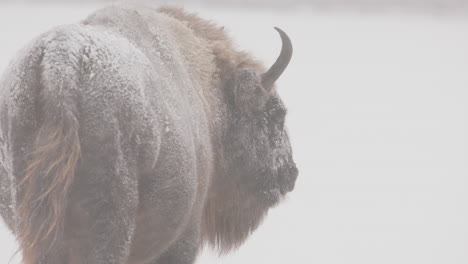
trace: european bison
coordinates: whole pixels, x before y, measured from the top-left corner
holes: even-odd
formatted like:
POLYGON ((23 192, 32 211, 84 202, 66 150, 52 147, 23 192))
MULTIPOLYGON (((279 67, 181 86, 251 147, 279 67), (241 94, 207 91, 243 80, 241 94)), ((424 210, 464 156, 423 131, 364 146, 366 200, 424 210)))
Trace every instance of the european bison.
POLYGON ((18 239, 25 264, 130 264, 193 263, 201 245, 206 241, 223 253, 235 249, 258 227, 269 208, 277 204, 294 186, 298 171, 292 158, 290 142, 284 125, 286 109, 276 91, 274 83, 286 68, 292 56, 291 40, 278 28, 283 44, 281 53, 272 67, 267 69, 247 53, 236 50, 223 28, 178 8, 122 4, 99 10, 80 23, 58 27, 38 37, 10 64, 0 84, 0 211, 6 223, 18 239))

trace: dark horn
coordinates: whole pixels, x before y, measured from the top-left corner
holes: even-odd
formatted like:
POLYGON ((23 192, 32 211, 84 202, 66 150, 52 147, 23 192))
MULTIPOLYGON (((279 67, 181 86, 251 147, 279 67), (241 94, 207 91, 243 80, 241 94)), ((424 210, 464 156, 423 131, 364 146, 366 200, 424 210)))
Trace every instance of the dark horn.
POLYGON ((276 27, 275 28, 279 33, 281 37, 282 41, 282 47, 281 52, 275 63, 271 67, 267 72, 262 75, 262 84, 265 89, 272 89, 273 85, 281 75, 288 65, 292 57, 293 49, 291 41, 287 34, 282 30, 276 27))

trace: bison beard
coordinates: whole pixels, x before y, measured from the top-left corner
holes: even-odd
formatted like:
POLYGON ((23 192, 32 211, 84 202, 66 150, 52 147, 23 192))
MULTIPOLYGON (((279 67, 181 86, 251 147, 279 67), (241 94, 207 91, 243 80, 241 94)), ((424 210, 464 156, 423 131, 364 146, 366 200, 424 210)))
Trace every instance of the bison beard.
POLYGON ((201 246, 207 241, 222 254, 237 248, 261 223, 268 211, 293 189, 298 172, 293 160, 289 139, 284 125, 286 110, 273 85, 288 65, 292 54, 292 44, 286 33, 277 28, 283 43, 281 53, 274 65, 267 70, 249 54, 235 50, 224 29, 181 9, 168 7, 155 8, 137 4, 121 4, 99 10, 79 24, 59 27, 38 37, 10 65, 0 83, 0 213, 19 242, 24 264, 80 264, 85 263, 134 264, 193 263, 201 246))

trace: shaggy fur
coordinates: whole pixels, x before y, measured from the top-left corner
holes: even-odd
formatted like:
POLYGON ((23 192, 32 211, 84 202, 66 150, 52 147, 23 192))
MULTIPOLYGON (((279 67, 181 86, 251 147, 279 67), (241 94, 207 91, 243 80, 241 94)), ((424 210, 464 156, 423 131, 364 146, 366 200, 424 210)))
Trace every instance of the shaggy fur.
POLYGON ((17 218, 21 221, 18 236, 23 253, 23 263, 31 263, 40 258, 41 254, 49 252, 63 231, 66 212, 66 203, 76 167, 80 154, 80 145, 78 133, 77 121, 67 126, 60 123, 58 127, 46 125, 39 130, 34 146, 34 150, 31 154, 32 158, 26 169, 24 178, 19 183, 20 197, 18 205, 17 218))
POLYGON ((0 84, 0 214, 19 240, 24 264, 102 263, 117 264, 189 264, 194 262, 201 246, 206 242, 224 253, 237 248, 258 227, 270 208, 276 205, 293 187, 298 173, 292 158, 290 143, 284 125, 286 110, 276 91, 262 86, 262 75, 266 68, 247 53, 235 50, 231 40, 223 28, 179 8, 121 4, 98 10, 81 23, 57 28, 40 36, 24 49, 9 67, 0 84))

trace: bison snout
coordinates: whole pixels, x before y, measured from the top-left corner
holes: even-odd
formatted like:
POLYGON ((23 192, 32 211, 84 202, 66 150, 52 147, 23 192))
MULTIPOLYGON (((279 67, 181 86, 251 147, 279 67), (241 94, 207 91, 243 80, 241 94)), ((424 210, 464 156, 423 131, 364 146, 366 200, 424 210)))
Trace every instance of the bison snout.
POLYGON ((295 164, 291 164, 293 165, 286 169, 280 174, 280 190, 282 195, 286 195, 287 193, 292 191, 294 189, 296 180, 297 180, 298 174, 298 170, 295 164))

